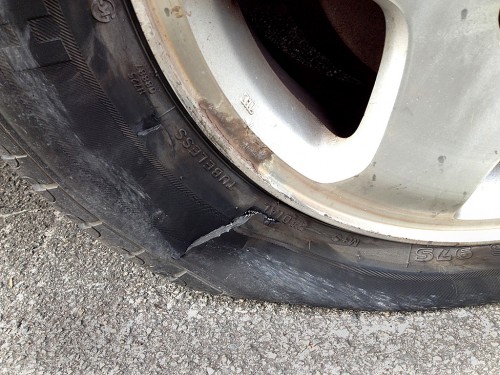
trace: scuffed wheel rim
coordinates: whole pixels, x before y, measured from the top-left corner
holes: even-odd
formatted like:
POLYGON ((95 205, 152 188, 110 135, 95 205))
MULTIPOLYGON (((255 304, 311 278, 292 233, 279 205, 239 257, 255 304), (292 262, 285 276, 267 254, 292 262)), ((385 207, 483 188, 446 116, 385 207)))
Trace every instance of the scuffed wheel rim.
MULTIPOLYGON (((483 244, 500 240, 500 207, 493 195, 497 190, 500 130, 496 120, 500 111, 500 86, 491 78, 500 75, 498 40, 498 4, 494 1, 469 1, 465 4, 459 3, 420 4, 401 0, 378 0, 385 15, 386 37, 383 56, 375 83, 363 117, 355 132, 346 138, 335 135, 307 100, 301 100, 277 71, 252 32, 251 12, 260 1, 245 1, 247 22, 236 2, 227 1, 171 1, 168 6, 157 0, 134 0, 133 4, 150 45, 163 71, 181 100, 207 136, 221 152, 255 182, 279 199, 307 214, 327 223, 370 236, 409 242, 444 244, 483 244)), ((357 79, 340 68, 332 73, 345 81, 357 79)), ((339 7, 343 1, 322 1, 324 9, 339 7)), ((269 29, 284 27, 270 24, 269 29)))

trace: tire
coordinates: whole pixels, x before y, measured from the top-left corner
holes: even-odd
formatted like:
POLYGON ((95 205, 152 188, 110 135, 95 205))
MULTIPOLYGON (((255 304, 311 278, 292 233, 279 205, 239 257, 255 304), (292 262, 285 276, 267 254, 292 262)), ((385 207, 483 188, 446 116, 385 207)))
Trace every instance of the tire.
POLYGON ((97 1, 43 0, 0 0, 0 150, 2 158, 23 175, 31 185, 84 230, 108 244, 129 259, 167 277, 170 281, 209 293, 286 303, 368 310, 411 310, 473 305, 500 301, 500 246, 492 244, 473 246, 430 246, 384 240, 343 230, 316 220, 286 205, 258 187, 226 160, 206 138, 175 96, 148 49, 130 4, 126 1, 114 0, 114 16, 104 17, 92 10, 97 1))

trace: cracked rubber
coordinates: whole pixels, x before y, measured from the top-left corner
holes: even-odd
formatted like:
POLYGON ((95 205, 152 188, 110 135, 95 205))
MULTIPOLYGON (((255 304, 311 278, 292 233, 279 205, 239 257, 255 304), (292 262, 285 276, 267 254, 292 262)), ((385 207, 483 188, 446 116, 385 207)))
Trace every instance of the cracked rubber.
POLYGON ((279 202, 252 184, 212 148, 180 105, 151 57, 127 1, 21 0, 0 0, 0 156, 27 179, 32 186, 88 233, 101 239, 128 258, 177 283, 208 292, 280 302, 369 310, 409 310, 451 307, 498 301, 500 296, 500 245, 435 247, 386 241, 350 233, 314 220, 279 202), (96 5, 113 2, 113 17, 95 13, 96 5))

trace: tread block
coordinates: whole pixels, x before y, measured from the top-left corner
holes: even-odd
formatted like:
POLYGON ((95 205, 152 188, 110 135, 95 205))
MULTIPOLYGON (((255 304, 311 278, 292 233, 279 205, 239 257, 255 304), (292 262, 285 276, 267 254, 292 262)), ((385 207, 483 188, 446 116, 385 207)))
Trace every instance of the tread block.
POLYGON ((11 47, 15 47, 20 45, 19 40, 11 24, 0 24, 0 49, 2 48, 11 47))

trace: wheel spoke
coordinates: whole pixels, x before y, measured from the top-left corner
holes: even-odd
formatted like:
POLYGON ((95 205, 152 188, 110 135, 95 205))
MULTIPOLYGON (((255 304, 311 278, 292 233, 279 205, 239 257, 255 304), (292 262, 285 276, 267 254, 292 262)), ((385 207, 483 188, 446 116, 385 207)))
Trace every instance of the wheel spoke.
MULTIPOLYGON (((362 188, 369 199, 383 205, 399 206, 407 210, 428 211, 432 214, 453 214, 462 205, 499 161, 500 145, 500 129, 498 123, 500 88, 500 58, 498 20, 498 5, 496 1, 472 0, 463 2, 447 1, 435 1, 419 2, 408 0, 391 0, 391 5, 397 5, 403 15, 408 28, 408 47, 404 72, 395 104, 386 131, 372 165, 358 178, 342 184, 358 191, 362 188), (371 185, 372 189, 366 189, 367 184, 371 185), (374 175, 377 183, 373 184, 374 175)), ((392 74, 385 70, 380 74, 392 74)))

